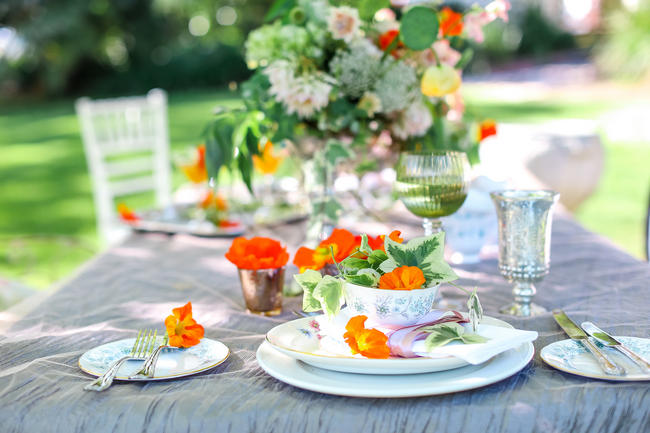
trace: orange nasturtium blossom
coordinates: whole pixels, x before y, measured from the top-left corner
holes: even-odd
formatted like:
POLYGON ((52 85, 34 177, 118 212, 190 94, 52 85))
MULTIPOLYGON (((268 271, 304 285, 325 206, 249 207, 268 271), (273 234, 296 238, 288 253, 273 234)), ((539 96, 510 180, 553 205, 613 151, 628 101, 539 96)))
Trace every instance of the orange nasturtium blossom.
POLYGON ((205 154, 206 150, 204 145, 199 145, 196 149, 197 154, 194 162, 184 165, 180 165, 183 172, 190 181, 194 183, 201 183, 207 180, 207 172, 205 154))
POLYGON ((136 213, 125 204, 121 203, 117 205, 117 210, 121 219, 126 222, 136 222, 140 219, 139 218, 136 213))
POLYGON ((360 244, 360 238, 355 237, 352 233, 344 229, 333 229, 332 234, 326 239, 322 241, 316 249, 305 247, 299 248, 294 257, 293 263, 303 272, 308 269, 319 270, 329 264, 334 264, 331 255, 330 246, 332 247, 336 261, 339 262, 348 257, 360 244))
POLYGON ((169 345, 176 347, 185 348, 191 347, 198 344, 204 335, 204 328, 195 321, 192 317, 192 304, 189 302, 182 307, 172 309, 173 314, 168 316, 165 320, 165 325, 169 339, 169 345))
MULTIPOLYGON (((391 29, 380 35, 379 40, 379 46, 382 51, 385 51, 393 43, 396 38, 399 38, 399 29, 391 29)), ((397 51, 396 49, 403 46, 403 43, 400 41, 398 41, 395 47, 391 52, 392 57, 398 57, 397 51)))
POLYGON ((477 138, 479 142, 488 137, 497 134, 497 129, 495 121, 491 119, 487 119, 480 123, 477 134, 477 138))
POLYGON ((257 170, 263 174, 274 174, 277 170, 283 158, 282 156, 275 156, 273 150, 274 147, 272 141, 267 141, 264 146, 260 155, 253 155, 252 159, 254 166, 257 170))
POLYGON ((385 334, 378 330, 365 328, 365 322, 368 316, 360 315, 351 318, 346 325, 346 331, 343 336, 346 342, 350 346, 352 354, 360 354, 368 358, 372 358, 383 359, 388 358, 390 354, 390 350, 387 344, 388 338, 385 334))
POLYGON ((462 34, 463 28, 463 15, 454 11, 448 7, 443 7, 440 13, 440 30, 443 36, 458 36, 462 34))
POLYGON ((228 204, 226 200, 220 194, 216 194, 211 190, 209 190, 199 204, 200 208, 207 209, 213 207, 220 211, 228 211, 228 204))
MULTIPOLYGON (((385 239, 386 235, 381 235, 374 237, 368 236, 368 243, 370 247, 374 250, 380 250, 385 251, 385 239)), ((402 243, 404 238, 401 238, 401 231, 394 230, 387 236, 392 240, 398 243, 402 243)))
POLYGON ((418 267, 412 266, 401 266, 388 273, 381 276, 379 282, 379 289, 394 290, 412 290, 421 289, 425 282, 425 278, 422 271, 418 267))
POLYGON ((289 256, 285 248, 276 240, 264 237, 255 237, 248 239, 241 237, 237 237, 233 241, 229 250, 225 255, 226 258, 240 269, 258 270, 259 269, 275 269, 283 267, 287 263, 289 256))
POLYGON ((445 64, 441 64, 427 68, 421 80, 421 90, 424 95, 431 97, 441 97, 455 92, 461 86, 461 78, 459 73, 452 66, 445 64))

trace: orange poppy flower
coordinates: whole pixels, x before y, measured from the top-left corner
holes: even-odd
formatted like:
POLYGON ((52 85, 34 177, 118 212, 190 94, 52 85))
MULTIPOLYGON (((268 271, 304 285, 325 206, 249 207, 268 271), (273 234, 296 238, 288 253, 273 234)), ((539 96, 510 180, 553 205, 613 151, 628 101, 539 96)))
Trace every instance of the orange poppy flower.
POLYGON ((206 150, 204 145, 199 145, 196 149, 197 154, 194 162, 189 164, 179 166, 189 180, 194 183, 201 183, 207 180, 207 172, 205 154, 206 150))
POLYGON ((477 138, 479 142, 488 137, 497 134, 496 122, 491 119, 487 119, 489 120, 485 120, 479 124, 477 138))
POLYGON ((287 262, 289 258, 286 248, 282 246, 280 242, 266 237, 255 237, 248 239, 241 237, 237 237, 233 241, 229 250, 225 255, 227 259, 241 269, 249 269, 253 270, 264 269, 275 269, 283 267, 287 262))
POLYGON ((454 11, 448 7, 443 7, 440 13, 440 29, 443 36, 458 36, 462 33, 463 29, 463 15, 454 11))
POLYGON ((368 316, 361 315, 350 318, 346 326, 346 331, 343 336, 346 342, 350 346, 352 354, 360 354, 369 358, 384 359, 388 358, 390 354, 390 350, 387 344, 388 338, 384 333, 375 329, 365 329, 365 322, 368 316))
POLYGON ((348 257, 360 244, 360 237, 355 237, 352 233, 347 230, 338 228, 333 230, 332 234, 326 239, 322 241, 316 249, 312 249, 307 247, 301 247, 296 253, 293 262, 302 272, 307 269, 320 270, 328 264, 333 264, 330 250, 330 246, 333 248, 336 261, 339 262, 348 257))
POLYGON ((401 266, 388 273, 381 276, 379 282, 379 289, 394 290, 412 290, 421 289, 425 281, 423 273, 420 269, 414 266, 401 266))
POLYGON ((136 222, 140 219, 139 218, 136 213, 125 204, 121 203, 117 205, 117 210, 121 219, 126 222, 131 223, 136 222))
POLYGON ((284 158, 281 156, 274 156, 273 149, 273 144, 271 141, 267 141, 262 150, 261 155, 253 155, 252 160, 255 168, 260 172, 264 174, 272 174, 276 172, 281 162, 284 158))
POLYGON ((165 319, 165 325, 169 339, 169 345, 182 348, 187 348, 198 344, 204 335, 204 328, 195 321, 192 317, 192 306, 190 301, 182 307, 172 309, 172 314, 165 319))

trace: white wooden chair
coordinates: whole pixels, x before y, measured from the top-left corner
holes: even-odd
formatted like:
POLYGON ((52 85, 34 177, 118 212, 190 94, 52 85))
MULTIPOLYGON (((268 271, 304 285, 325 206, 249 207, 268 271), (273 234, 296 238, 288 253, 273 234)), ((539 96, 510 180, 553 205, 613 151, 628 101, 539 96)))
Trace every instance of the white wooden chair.
POLYGON ((96 100, 81 98, 77 100, 75 106, 80 123, 85 152, 93 186, 98 232, 101 239, 108 244, 113 244, 123 239, 128 232, 119 220, 116 210, 116 198, 132 194, 150 191, 155 191, 156 205, 161 207, 171 203, 171 178, 167 113, 167 93, 160 89, 152 89, 146 96, 96 100))

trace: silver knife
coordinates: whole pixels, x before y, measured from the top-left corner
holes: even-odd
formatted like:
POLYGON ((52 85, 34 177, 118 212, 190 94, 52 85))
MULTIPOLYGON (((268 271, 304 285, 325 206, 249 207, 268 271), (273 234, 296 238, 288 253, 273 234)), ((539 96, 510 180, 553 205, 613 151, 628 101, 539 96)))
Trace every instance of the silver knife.
POLYGON ((596 325, 591 322, 587 321, 581 324, 582 328, 590 335, 606 346, 615 348, 625 355, 641 368, 646 373, 650 373, 650 363, 634 352, 610 335, 596 326, 596 325))
POLYGON ((554 318, 558 324, 571 339, 580 342, 584 347, 588 349, 598 362, 603 371, 607 374, 620 376, 625 374, 625 370, 611 361, 589 338, 585 332, 579 327, 561 310, 553 310, 553 314, 554 318))

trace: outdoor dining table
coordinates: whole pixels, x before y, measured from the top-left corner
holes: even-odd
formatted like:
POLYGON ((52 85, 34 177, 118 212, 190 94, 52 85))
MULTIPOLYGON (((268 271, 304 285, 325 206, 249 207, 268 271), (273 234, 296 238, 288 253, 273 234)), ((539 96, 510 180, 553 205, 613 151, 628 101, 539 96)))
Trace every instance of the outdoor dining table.
MULTIPOLYGON (((533 360, 520 372, 490 386, 458 393, 414 398, 356 398, 322 394, 287 385, 266 374, 257 364, 255 355, 268 330, 295 317, 291 310, 300 310, 301 298, 285 299, 283 315, 264 318, 246 313, 236 269, 223 256, 231 240, 135 233, 124 242, 93 259, 59 289, 0 336, 0 432, 112 432, 116 431, 259 432, 502 432, 637 432, 650 431, 650 388, 647 382, 612 382, 575 376, 548 367, 538 355, 547 344, 567 338, 548 313, 534 318, 517 318, 500 315, 497 308, 512 300, 511 287, 499 274, 495 257, 477 264, 455 266, 464 287, 478 287, 486 314, 506 321, 518 328, 539 331, 533 360), (119 382, 100 394, 82 390, 90 378, 78 368, 78 358, 86 351, 98 345, 136 335, 134 330, 148 326, 162 330, 165 316, 188 301, 193 301, 194 316, 205 328, 206 337, 224 342, 232 351, 228 360, 210 371, 179 379, 142 383, 119 382)), ((607 240, 588 231, 567 216, 556 216, 553 227, 551 273, 539 284, 536 302, 547 309, 562 308, 576 321, 591 320, 615 335, 646 337, 650 336, 650 266, 619 250, 607 240)), ((297 246, 302 226, 284 225, 261 232, 297 246)), ((409 237, 418 233, 415 224, 393 221, 389 228, 402 229, 409 237)), ((464 295, 449 286, 442 291, 448 299, 462 303, 464 295)))

